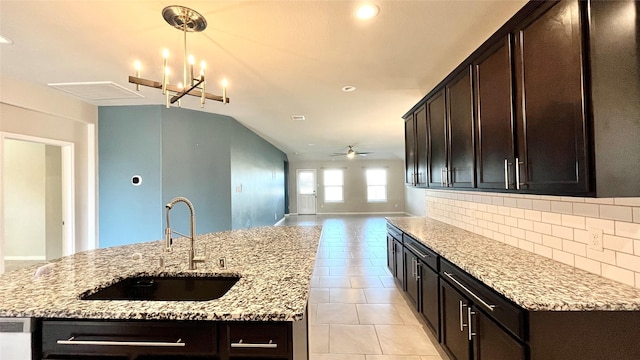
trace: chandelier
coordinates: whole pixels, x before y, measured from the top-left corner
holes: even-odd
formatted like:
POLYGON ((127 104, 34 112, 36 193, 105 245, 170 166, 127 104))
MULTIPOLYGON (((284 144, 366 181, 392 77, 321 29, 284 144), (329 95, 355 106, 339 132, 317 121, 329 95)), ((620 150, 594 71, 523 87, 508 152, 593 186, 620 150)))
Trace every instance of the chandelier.
POLYGON ((204 17, 196 11, 186 7, 174 5, 163 8, 162 15, 168 24, 183 32, 184 45, 182 82, 175 84, 169 83, 170 70, 167 64, 169 52, 166 48, 163 52, 163 73, 161 82, 141 78, 141 63, 137 61, 135 65, 136 71, 136 76, 129 76, 129 82, 137 85, 135 90, 140 91, 140 85, 160 89, 166 98, 166 107, 169 108, 171 104, 177 103, 181 108, 181 98, 188 95, 200 97, 200 106, 204 108, 205 100, 208 99, 221 102, 225 104, 229 103, 229 99, 226 92, 227 83, 225 78, 222 83, 222 96, 210 94, 206 92, 206 84, 205 77, 206 63, 202 60, 199 75, 194 78, 194 66, 195 60, 192 55, 187 56, 187 32, 201 32, 207 27, 207 23, 204 17))

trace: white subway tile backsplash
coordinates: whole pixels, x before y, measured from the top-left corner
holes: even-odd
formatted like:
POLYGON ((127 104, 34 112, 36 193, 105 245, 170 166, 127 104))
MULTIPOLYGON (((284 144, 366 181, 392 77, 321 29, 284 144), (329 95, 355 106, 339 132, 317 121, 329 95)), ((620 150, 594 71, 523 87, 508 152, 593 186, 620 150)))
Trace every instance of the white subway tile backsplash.
POLYGON ((551 201, 547 200, 533 200, 532 203, 532 209, 540 211, 544 211, 548 212, 551 211, 551 201))
POLYGON ((640 239, 640 224, 615 221, 615 235, 620 236, 627 237, 635 239, 640 239))
POLYGON ((632 213, 632 207, 623 206, 605 205, 601 205, 599 210, 600 214, 600 218, 615 220, 622 221, 632 221, 633 218, 632 213))
POLYGON ((619 252, 616 255, 616 265, 623 268, 631 270, 636 272, 640 272, 640 257, 638 256, 628 254, 619 252))
POLYGON ((604 233, 613 234, 615 234, 615 225, 614 221, 594 218, 586 218, 586 225, 587 229, 591 228, 595 228, 602 229, 604 233))
MULTIPOLYGON (((545 235, 543 235, 543 245, 544 245, 551 248, 558 249, 562 250, 562 239, 556 237, 545 235)), ((615 259, 613 263, 615 264, 615 259)))
POLYGON ((559 237, 564 239, 573 240, 573 230, 572 228, 556 225, 552 225, 552 235, 556 237, 559 237))
POLYGON ((573 214, 573 204, 570 202, 555 201, 551 201, 551 212, 563 214, 573 214))
POLYGON ((576 215, 590 217, 599 217, 599 205, 595 204, 585 203, 574 203, 573 206, 573 214, 576 215))
POLYGON ((634 254, 634 244, 633 239, 626 238, 607 234, 603 234, 603 248, 613 250, 615 251, 630 254, 634 254))
POLYGON ((635 286, 635 275, 632 271, 603 263, 601 264, 602 270, 602 275, 603 277, 618 281, 627 284, 631 286, 635 286))
POLYGON ((585 217, 580 216, 568 215, 562 214, 561 217, 562 225, 564 226, 576 228, 581 229, 585 229, 586 219, 585 217))
POLYGON ((601 275, 601 263, 597 261, 580 256, 575 256, 575 267, 595 274, 601 275))
POLYGON ((552 258, 555 260, 571 266, 574 266, 574 254, 569 253, 561 250, 553 249, 553 253, 552 258))
POLYGON ((430 217, 484 236, 592 273, 635 286, 640 288, 640 198, 588 198, 517 194, 500 194, 479 192, 426 190, 426 213, 430 217), (588 247, 590 228, 603 229, 603 252, 588 247))
POLYGON ((552 224, 561 225, 562 221, 561 220, 561 214, 559 214, 548 212, 542 212, 541 216, 542 222, 552 224))
POLYGON ((536 210, 525 210, 525 219, 535 221, 541 221, 541 212, 536 210))
POLYGON ((563 240, 563 251, 576 255, 580 255, 581 256, 586 257, 586 245, 578 242, 566 240, 563 240))
POLYGON ((542 245, 538 244, 534 244, 534 252, 539 255, 544 256, 548 258, 552 258, 552 248, 542 245))

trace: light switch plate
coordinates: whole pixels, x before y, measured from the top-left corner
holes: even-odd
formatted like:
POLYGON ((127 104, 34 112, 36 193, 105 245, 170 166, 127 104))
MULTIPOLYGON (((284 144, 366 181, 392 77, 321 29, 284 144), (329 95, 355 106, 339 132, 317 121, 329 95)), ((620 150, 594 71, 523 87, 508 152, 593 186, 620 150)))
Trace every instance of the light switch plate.
POLYGON ((594 228, 592 227, 588 229, 589 233, 588 236, 589 242, 588 247, 591 249, 599 251, 603 251, 603 230, 598 228, 594 228))

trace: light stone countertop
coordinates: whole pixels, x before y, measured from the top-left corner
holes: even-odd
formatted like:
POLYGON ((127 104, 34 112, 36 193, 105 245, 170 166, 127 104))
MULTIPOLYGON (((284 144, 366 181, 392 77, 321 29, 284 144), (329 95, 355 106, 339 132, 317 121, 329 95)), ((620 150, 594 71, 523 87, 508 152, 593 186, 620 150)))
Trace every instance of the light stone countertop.
POLYGON ((317 250, 322 230, 322 226, 283 226, 279 227, 263 227, 198 235, 195 242, 196 251, 206 247, 206 262, 197 264, 197 271, 187 271, 187 252, 190 244, 187 238, 174 239, 172 253, 163 253, 164 240, 86 251, 52 261, 49 271, 34 277, 36 266, 20 269, 0 275, 0 317, 68 318, 83 319, 142 319, 175 320, 296 321, 304 317, 317 250), (142 275, 194 275, 202 276, 216 274, 241 276, 240 280, 224 295, 218 299, 207 301, 164 301, 80 300, 80 294, 98 290, 125 278, 142 275), (226 269, 219 269, 217 260, 223 256, 226 260, 226 269), (165 269, 159 267, 159 256, 165 256, 165 269))
POLYGON ((526 310, 537 311, 640 311, 640 289, 629 286, 564 264, 553 260, 464 230, 429 218, 421 217, 388 217, 387 221, 479 280, 526 310))

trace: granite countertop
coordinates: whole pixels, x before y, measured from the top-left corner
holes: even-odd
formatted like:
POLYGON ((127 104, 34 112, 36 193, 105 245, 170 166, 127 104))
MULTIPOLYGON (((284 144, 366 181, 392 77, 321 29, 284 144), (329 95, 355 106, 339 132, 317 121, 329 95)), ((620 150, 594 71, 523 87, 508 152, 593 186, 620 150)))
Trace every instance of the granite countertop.
POLYGON ((20 269, 0 275, 0 317, 70 318, 95 319, 214 320, 267 321, 298 321, 304 316, 316 254, 322 230, 321 226, 283 226, 279 227, 264 227, 198 235, 195 242, 197 250, 206 249, 206 262, 197 264, 197 271, 187 271, 187 253, 190 241, 186 238, 174 239, 172 253, 163 253, 164 241, 158 241, 87 251, 55 260, 36 276, 36 266, 20 269), (215 275, 240 275, 240 279, 223 297, 208 301, 164 301, 80 300, 80 294, 94 292, 125 278, 139 275, 164 276, 215 275), (226 258, 226 269, 218 268, 218 260, 221 256, 226 258), (165 268, 159 268, 159 256, 164 256, 165 268))
POLYGON ((440 255, 526 310, 539 311, 640 311, 640 290, 564 264, 464 230, 429 218, 421 217, 388 217, 388 222, 416 239, 440 255))

